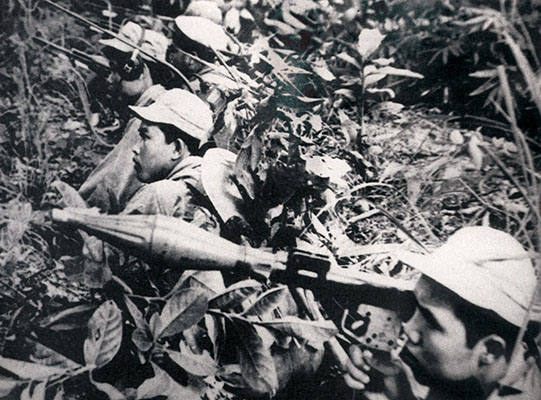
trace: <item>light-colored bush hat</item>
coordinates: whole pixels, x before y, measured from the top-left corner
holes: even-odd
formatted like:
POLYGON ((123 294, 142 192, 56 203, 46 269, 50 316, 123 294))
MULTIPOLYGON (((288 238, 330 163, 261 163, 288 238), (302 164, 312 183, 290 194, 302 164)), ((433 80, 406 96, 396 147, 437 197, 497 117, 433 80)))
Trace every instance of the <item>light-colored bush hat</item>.
POLYGON ((217 3, 213 1, 198 1, 200 0, 191 2, 186 10, 183 15, 188 16, 197 16, 205 18, 217 24, 222 24, 223 17, 222 16, 222 11, 219 7, 217 3))
POLYGON ((198 16, 191 16, 181 15, 175 19, 175 24, 178 30, 189 39, 206 47, 215 49, 221 51, 228 51, 231 46, 231 40, 227 35, 223 27, 206 18, 198 16))
POLYGON ((145 107, 133 106, 128 106, 136 115, 142 119, 152 123, 165 124, 170 124, 181 130, 190 136, 199 140, 201 144, 207 141, 213 127, 212 113, 209 105, 195 95, 183 89, 171 89, 160 95, 153 104, 145 107))
MULTIPOLYGON (((159 60, 165 61, 167 49, 171 41, 162 33, 143 28, 139 25, 130 21, 123 25, 118 33, 120 37, 133 44, 140 47, 145 51, 151 54, 159 60)), ((116 38, 110 39, 102 39, 98 41, 102 44, 114 48, 122 52, 126 53, 134 51, 134 47, 131 46, 116 38)), ((143 53, 140 54, 145 60, 154 61, 154 60, 143 53)))
POLYGON ((536 278, 534 269, 528 254, 517 240, 505 232, 482 226, 461 228, 451 236, 446 243, 427 256, 409 252, 396 252, 397 258, 455 293, 470 303, 484 309, 493 311, 507 321, 516 326, 521 326, 525 320, 536 286, 536 278))

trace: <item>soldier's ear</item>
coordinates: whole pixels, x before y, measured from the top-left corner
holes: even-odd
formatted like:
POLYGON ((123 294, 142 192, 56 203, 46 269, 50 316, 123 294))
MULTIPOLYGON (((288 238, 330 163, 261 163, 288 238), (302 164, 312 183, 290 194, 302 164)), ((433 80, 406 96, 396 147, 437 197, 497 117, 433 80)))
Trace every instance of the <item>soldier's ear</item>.
POLYGON ((188 149, 184 141, 180 138, 177 138, 173 140, 174 150, 172 157, 173 162, 174 161, 179 161, 177 160, 183 159, 188 151, 188 149))
POLYGON ((478 341, 473 350, 476 354, 479 366, 488 366, 493 364, 500 359, 505 356, 507 349, 507 344, 505 340, 501 337, 495 334, 492 334, 478 341))

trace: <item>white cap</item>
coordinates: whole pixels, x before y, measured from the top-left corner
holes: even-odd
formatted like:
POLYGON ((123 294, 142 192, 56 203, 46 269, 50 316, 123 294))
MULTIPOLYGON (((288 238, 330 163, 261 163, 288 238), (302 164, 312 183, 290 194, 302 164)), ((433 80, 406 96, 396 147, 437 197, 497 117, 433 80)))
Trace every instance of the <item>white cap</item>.
POLYGON ((224 31, 223 27, 206 18, 195 16, 187 16, 181 15, 175 19, 175 24, 179 31, 192 40, 207 47, 211 47, 220 51, 228 51, 228 45, 231 40, 224 31))
POLYGON ((427 256, 409 252, 400 252, 396 254, 399 259, 455 293, 465 300, 481 308, 493 311, 507 321, 516 326, 521 326, 524 322, 536 288, 536 278, 534 269, 528 254, 517 240, 507 233, 488 227, 479 226, 460 229, 451 236, 445 244, 427 256))
POLYGON ((195 95, 183 89, 172 89, 165 92, 158 97, 155 102, 148 106, 143 107, 135 106, 128 107, 141 118, 152 123, 170 124, 181 130, 190 136, 196 138, 202 143, 206 142, 213 127, 212 113, 210 107, 202 100, 195 95))
MULTIPOLYGON (((130 21, 123 25, 117 35, 136 46, 138 46, 158 59, 165 61, 167 49, 170 43, 170 41, 164 34, 147 29, 143 29, 140 25, 130 21), (140 44, 141 38, 144 41, 140 44)), ((116 38, 104 39, 99 40, 100 43, 118 50, 125 53, 132 52, 135 48, 116 38)), ((153 59, 142 53, 141 54, 142 57, 147 60, 154 61, 153 59)))
POLYGON ((185 16, 197 16, 209 19, 211 21, 217 24, 222 24, 222 12, 217 3, 213 1, 192 1, 184 13, 185 16))

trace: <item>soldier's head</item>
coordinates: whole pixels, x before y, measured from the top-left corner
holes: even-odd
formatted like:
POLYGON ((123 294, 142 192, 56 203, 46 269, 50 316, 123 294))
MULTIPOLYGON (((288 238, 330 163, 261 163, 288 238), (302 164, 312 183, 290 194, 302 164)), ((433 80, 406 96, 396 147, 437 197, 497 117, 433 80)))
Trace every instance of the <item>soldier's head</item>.
POLYGON ((466 385, 470 389, 487 390, 501 379, 505 374, 519 329, 527 317, 529 304, 534 294, 536 283, 534 269, 527 253, 516 239, 508 234, 488 227, 469 227, 458 230, 443 246, 426 256, 410 253, 403 253, 398 256, 404 262, 423 273, 414 291, 417 302, 415 315, 403 326, 408 340, 402 356, 420 382, 431 385, 437 383, 464 389, 466 385))
POLYGON ((145 53, 147 52, 156 58, 164 61, 170 40, 161 33, 146 29, 133 22, 127 22, 118 33, 119 38, 103 39, 99 42, 104 45, 103 51, 110 63, 113 74, 111 80, 119 83, 121 94, 129 99, 136 99, 149 87, 153 84, 151 74, 148 66, 154 65, 156 61, 145 53), (128 42, 143 49, 144 53, 129 45, 128 42))
POLYGON ((188 156, 197 153, 200 145, 206 142, 213 127, 212 113, 209 106, 195 95, 183 89, 171 89, 159 96, 153 104, 145 107, 130 106, 130 109, 143 121, 139 130, 141 140, 133 147, 133 158, 137 177, 141 182, 148 183, 166 178, 174 168, 178 164, 188 156))

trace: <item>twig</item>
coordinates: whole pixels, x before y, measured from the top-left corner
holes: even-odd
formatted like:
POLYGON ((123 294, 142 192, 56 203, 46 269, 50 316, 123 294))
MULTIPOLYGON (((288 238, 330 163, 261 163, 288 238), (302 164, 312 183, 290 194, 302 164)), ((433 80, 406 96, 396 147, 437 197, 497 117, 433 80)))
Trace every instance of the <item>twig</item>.
POLYGON ((74 67, 74 72, 78 75, 79 79, 76 79, 75 82, 82 105, 86 120, 89 128, 99 142, 105 147, 112 148, 113 146, 106 142, 100 137, 98 133, 94 128, 91 121, 91 116, 92 116, 89 103, 85 85, 81 82, 84 82, 83 78, 80 75, 78 71, 74 67))
POLYGON ((209 46, 214 53, 217 57, 220 62, 224 67, 240 88, 241 85, 239 80, 237 74, 234 74, 230 67, 227 64, 224 59, 220 52, 212 46, 210 44, 209 46))
POLYGON ((497 155, 490 150, 485 144, 481 143, 480 145, 494 161, 500 169, 513 184, 517 189, 528 204, 529 206, 538 218, 539 214, 534 205, 531 201, 525 190, 507 168, 497 155))

